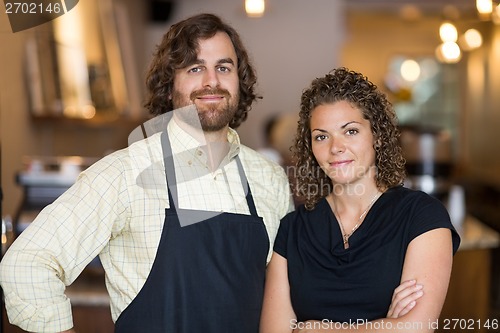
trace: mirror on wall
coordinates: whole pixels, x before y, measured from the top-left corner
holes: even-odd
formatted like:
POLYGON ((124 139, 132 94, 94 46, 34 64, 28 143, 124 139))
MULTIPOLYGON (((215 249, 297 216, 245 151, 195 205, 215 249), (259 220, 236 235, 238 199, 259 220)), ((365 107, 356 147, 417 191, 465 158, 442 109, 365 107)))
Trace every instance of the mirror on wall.
POLYGON ((111 0, 88 0, 79 2, 74 9, 54 20, 34 29, 34 33, 26 45, 26 80, 30 97, 30 107, 33 115, 41 117, 55 117, 112 120, 123 116, 134 117, 139 111, 141 98, 138 94, 140 90, 136 88, 138 75, 135 66, 134 56, 125 9, 111 0))

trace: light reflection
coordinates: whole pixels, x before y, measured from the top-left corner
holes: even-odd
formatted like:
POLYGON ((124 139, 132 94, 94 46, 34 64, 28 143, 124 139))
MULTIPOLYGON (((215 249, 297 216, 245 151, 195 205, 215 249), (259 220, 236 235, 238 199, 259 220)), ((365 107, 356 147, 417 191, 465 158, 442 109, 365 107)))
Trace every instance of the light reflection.
POLYGON ((93 118, 96 114, 96 110, 94 106, 92 105, 87 105, 83 107, 82 110, 81 114, 82 118, 89 119, 93 118))
POLYGON ((492 14, 492 20, 494 23, 495 24, 500 24, 500 4, 498 4, 495 8, 495 9, 492 14))
POLYGON ((66 105, 63 112, 65 116, 76 118, 81 117, 79 109, 84 106, 92 103, 87 65, 87 60, 85 51, 83 38, 84 34, 82 13, 80 7, 78 7, 54 21, 54 32, 57 45, 57 54, 58 66, 60 74, 62 98, 63 105, 66 105))
POLYGON ((436 59, 429 57, 420 57, 416 58, 404 56, 397 56, 392 58, 384 82, 394 101, 395 108, 401 123, 412 123, 422 121, 422 115, 421 110, 432 108, 433 100, 440 88, 439 78, 440 74, 440 67, 436 59))
POLYGON ((420 65, 415 60, 411 59, 406 59, 401 65, 401 75, 406 81, 413 82, 417 80, 420 77, 421 71, 420 65))

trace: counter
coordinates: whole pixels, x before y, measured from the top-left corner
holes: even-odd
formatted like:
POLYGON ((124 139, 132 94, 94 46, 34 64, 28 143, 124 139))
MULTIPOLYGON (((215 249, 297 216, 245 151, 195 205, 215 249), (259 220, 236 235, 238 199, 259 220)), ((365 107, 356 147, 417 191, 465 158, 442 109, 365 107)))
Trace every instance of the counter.
MULTIPOLYGON (((484 322, 492 317, 490 306, 491 290, 491 269, 492 265, 491 250, 500 246, 500 234, 472 216, 467 216, 462 225, 456 228, 461 237, 461 243, 459 249, 454 258, 453 269, 447 296, 441 316, 439 329, 435 332, 446 332, 442 329, 445 320, 480 320, 484 322)), ((95 268, 88 269, 76 280, 74 284, 68 287, 66 293, 72 302, 74 320, 77 331, 101 333, 112 332, 114 326, 112 322, 109 307, 109 297, 105 287, 103 271, 95 268)), ((7 323, 6 333, 22 332, 7 323)), ((487 330, 477 329, 473 332, 486 332, 487 330)), ((456 329, 452 332, 461 332, 456 329)))
POLYGON ((467 216, 461 226, 455 226, 461 237, 461 243, 459 249, 454 257, 451 277, 447 295, 440 319, 440 325, 436 332, 450 332, 450 327, 446 330, 444 326, 447 323, 474 324, 473 329, 466 327, 462 331, 456 327, 451 332, 493 332, 484 326, 479 328, 479 323, 489 323, 494 319, 498 320, 491 308, 491 299, 492 293, 491 282, 493 261, 492 256, 492 251, 500 246, 500 234, 472 216, 467 216))
POLYGON ((469 250, 475 250, 482 249, 495 248, 500 246, 500 234, 477 219, 475 217, 468 215, 462 225, 456 227, 457 231, 461 238, 461 243, 458 251, 469 250))

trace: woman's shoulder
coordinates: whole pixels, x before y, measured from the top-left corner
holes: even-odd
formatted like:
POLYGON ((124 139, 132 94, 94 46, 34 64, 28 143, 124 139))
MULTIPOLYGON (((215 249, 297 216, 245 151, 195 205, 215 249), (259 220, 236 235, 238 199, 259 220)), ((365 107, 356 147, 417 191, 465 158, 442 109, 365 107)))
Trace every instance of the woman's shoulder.
POLYGON ((392 195, 401 198, 395 209, 400 216, 406 216, 399 221, 407 221, 409 226, 410 234, 410 240, 428 231, 439 228, 447 228, 452 231, 453 251, 457 252, 460 242, 460 237, 450 219, 448 211, 445 204, 439 199, 425 192, 404 187, 391 189, 392 195))
POLYGON ((419 205, 425 203, 437 205, 443 205, 441 201, 435 197, 427 193, 420 190, 413 189, 400 185, 402 186, 393 187, 386 191, 386 198, 394 204, 398 202, 404 204, 415 204, 419 205))
POLYGON ((377 205, 379 212, 382 216, 391 217, 398 216, 399 221, 406 221, 409 223, 425 223, 425 221, 430 219, 435 220, 447 220, 449 219, 447 210, 444 203, 437 198, 425 192, 401 186, 391 188, 385 192, 383 196, 378 200, 382 201, 377 205))

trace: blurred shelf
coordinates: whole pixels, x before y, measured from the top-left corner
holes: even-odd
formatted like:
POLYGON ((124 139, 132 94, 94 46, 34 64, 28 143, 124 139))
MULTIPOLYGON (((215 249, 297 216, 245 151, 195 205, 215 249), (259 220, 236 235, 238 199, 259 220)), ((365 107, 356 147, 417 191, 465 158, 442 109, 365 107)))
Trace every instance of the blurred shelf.
POLYGON ((131 128, 136 127, 150 119, 146 117, 133 118, 125 115, 115 114, 98 114, 91 119, 77 118, 72 118, 54 115, 36 116, 32 116, 33 121, 38 124, 56 124, 60 126, 84 127, 91 128, 100 128, 107 127, 112 128, 116 127, 131 128))

